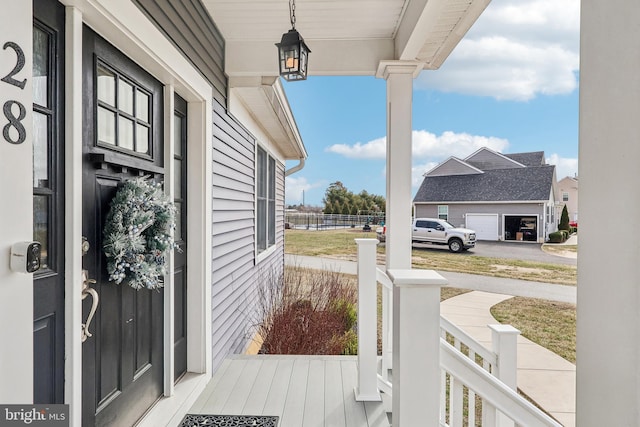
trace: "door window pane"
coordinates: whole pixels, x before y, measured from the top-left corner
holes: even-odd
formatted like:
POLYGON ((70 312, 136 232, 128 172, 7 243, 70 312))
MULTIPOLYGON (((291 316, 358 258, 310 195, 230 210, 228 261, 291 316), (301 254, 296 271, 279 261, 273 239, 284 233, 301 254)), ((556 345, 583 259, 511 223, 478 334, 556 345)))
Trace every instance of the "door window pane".
POLYGON ((136 151, 140 153, 149 153, 149 128, 137 122, 136 127, 136 151))
POLYGON ((182 203, 180 202, 174 202, 175 208, 176 208, 175 225, 176 227, 174 231, 174 240, 178 241, 183 240, 184 240, 182 234, 182 203))
POLYGON ((42 246, 41 253, 41 268, 47 268, 49 256, 48 252, 49 248, 49 196, 34 195, 33 206, 33 210, 34 214, 33 218, 34 224, 34 240, 40 242, 42 246))
POLYGON ((115 114, 103 107, 98 107, 98 116, 97 120, 98 130, 98 141, 106 144, 115 145, 116 141, 115 134, 115 114))
POLYGON ((118 109, 132 116, 134 112, 134 90, 133 86, 129 84, 120 78, 118 81, 118 109))
POLYGON ((48 102, 49 58, 49 35, 35 26, 33 32, 33 102, 44 107, 49 107, 48 102))
POLYGON ((146 122, 149 123, 149 96, 139 90, 136 93, 136 118, 137 118, 146 122))
POLYGON ((133 139, 134 131, 134 122, 124 117, 120 116, 118 126, 118 145, 123 148, 133 150, 134 146, 134 137, 133 139))
POLYGON ((48 117, 41 113, 34 111, 33 116, 33 187, 46 188, 49 186, 49 167, 48 169, 49 156, 48 149, 49 143, 48 139, 49 135, 48 129, 49 129, 48 117))
POLYGON ((102 67, 98 66, 97 71, 97 83, 98 99, 103 102, 111 106, 115 107, 115 75, 110 71, 102 67))
POLYGON ((182 156, 182 117, 174 113, 174 156, 182 156))
POLYGON ((177 200, 182 198, 181 186, 182 182, 182 161, 174 158, 174 196, 177 200))

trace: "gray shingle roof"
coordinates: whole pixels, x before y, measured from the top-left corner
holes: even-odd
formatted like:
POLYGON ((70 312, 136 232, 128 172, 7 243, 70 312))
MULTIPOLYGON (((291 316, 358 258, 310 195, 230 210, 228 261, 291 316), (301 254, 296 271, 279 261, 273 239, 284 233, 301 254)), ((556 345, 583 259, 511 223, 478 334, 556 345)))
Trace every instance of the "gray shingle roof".
POLYGON ((414 199, 415 202, 496 201, 521 201, 548 200, 552 186, 555 168, 554 164, 521 168, 498 169, 486 171, 482 174, 441 176, 426 176, 414 199))
POLYGON ((537 151, 539 152, 517 153, 507 154, 503 154, 504 156, 516 161, 526 166, 540 166, 545 164, 544 151, 537 151))

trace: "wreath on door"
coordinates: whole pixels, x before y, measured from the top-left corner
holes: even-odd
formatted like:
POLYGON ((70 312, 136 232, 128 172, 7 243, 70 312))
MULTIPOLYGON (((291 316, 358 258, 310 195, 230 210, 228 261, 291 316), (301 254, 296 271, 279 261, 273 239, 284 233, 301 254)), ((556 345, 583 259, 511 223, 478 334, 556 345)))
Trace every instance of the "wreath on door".
POLYGON ((125 181, 119 188, 111 203, 104 230, 104 242, 103 247, 107 260, 107 268, 109 279, 117 284, 124 282, 135 289, 158 289, 163 287, 163 277, 167 272, 168 255, 171 250, 177 247, 173 240, 172 231, 175 227, 175 206, 163 192, 162 184, 151 181, 146 176, 125 181))

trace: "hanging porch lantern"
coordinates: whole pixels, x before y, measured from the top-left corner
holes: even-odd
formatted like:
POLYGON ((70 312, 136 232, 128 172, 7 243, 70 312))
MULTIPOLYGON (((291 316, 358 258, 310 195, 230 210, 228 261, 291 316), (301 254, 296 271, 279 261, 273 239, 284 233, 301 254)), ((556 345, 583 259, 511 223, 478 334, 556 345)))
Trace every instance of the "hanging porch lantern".
POLYGON ((278 48, 279 71, 280 75, 287 81, 305 80, 307 76, 308 54, 311 52, 300 34, 295 28, 295 0, 290 0, 289 4, 290 12, 290 19, 292 27, 288 32, 283 34, 280 43, 275 43, 278 48))

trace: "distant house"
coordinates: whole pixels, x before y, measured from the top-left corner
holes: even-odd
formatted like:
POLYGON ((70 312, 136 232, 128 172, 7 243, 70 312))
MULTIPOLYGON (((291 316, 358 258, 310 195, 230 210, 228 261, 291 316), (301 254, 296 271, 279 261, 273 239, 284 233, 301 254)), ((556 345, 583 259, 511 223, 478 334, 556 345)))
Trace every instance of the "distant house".
POLYGON ((557 188, 558 190, 557 198, 558 196, 557 205, 559 210, 558 215, 562 212, 563 208, 566 204, 570 221, 578 221, 578 177, 573 177, 567 176, 558 182, 557 188))
POLYGON ((478 240, 504 240, 545 242, 549 233, 557 230, 557 214, 555 210, 556 190, 555 165, 546 165, 543 152, 501 154, 487 148, 482 148, 464 159, 450 157, 425 174, 423 183, 417 192, 413 202, 415 217, 437 217, 448 221, 457 226, 464 226, 476 230, 478 240))

